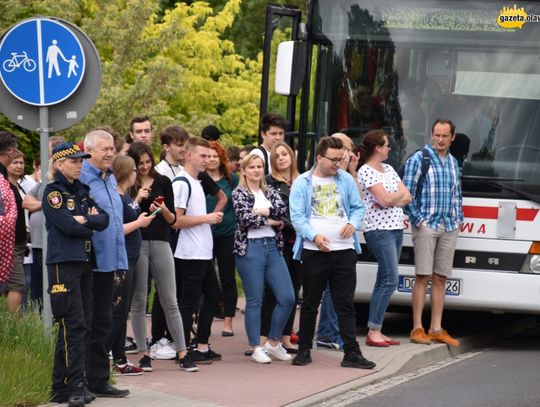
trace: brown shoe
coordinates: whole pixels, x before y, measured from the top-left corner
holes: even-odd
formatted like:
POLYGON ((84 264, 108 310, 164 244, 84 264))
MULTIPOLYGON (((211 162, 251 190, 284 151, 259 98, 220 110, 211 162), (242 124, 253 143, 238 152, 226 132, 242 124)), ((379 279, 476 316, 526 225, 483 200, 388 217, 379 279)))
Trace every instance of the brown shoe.
POLYGON ((431 340, 429 336, 427 335, 426 334, 423 328, 417 328, 412 331, 410 335, 410 341, 414 343, 421 344, 427 344, 427 345, 431 344, 431 340))
POLYGON ((447 345, 456 347, 460 345, 460 342, 449 335, 446 330, 442 329, 436 333, 434 333, 430 331, 428 333, 428 337, 433 341, 441 342, 442 343, 446 343, 447 345))

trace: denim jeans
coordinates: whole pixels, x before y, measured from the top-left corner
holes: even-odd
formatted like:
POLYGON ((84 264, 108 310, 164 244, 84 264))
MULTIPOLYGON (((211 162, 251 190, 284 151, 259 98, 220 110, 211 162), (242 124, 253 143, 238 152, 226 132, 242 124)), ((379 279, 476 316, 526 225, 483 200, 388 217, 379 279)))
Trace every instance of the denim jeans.
POLYGON ((378 268, 376 281, 372 293, 369 311, 368 328, 379 330, 382 328, 384 314, 387 308, 392 294, 398 286, 398 265, 401 252, 403 237, 403 230, 400 229, 396 230, 376 230, 365 232, 364 234, 369 250, 375 257, 378 263, 378 268))
POLYGON ((280 340, 285 326, 295 302, 294 292, 290 276, 285 261, 278 248, 274 238, 249 239, 245 256, 236 256, 236 263, 242 282, 246 299, 245 318, 245 326, 250 346, 260 346, 261 312, 265 281, 274 293, 277 303, 272 314, 270 331, 268 337, 273 340, 280 340))
POLYGON ((334 307, 331 295, 330 285, 328 284, 323 294, 319 314, 319 321, 317 333, 317 339, 340 343, 341 339, 339 335, 339 327, 337 314, 334 307))

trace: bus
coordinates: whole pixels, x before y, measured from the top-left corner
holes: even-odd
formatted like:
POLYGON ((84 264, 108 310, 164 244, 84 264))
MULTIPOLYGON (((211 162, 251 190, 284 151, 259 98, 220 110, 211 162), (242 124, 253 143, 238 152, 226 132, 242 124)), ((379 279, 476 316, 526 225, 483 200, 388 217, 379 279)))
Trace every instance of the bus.
MULTIPOLYGON (((447 280, 445 309, 540 314, 540 106, 540 2, 521 1, 516 4, 498 1, 480 1, 311 0, 308 5, 306 23, 302 23, 301 11, 292 7, 269 5, 267 9, 261 100, 261 113, 280 105, 275 101, 286 96, 285 114, 290 124, 287 135, 298 154, 299 168, 308 169, 313 161, 313 148, 320 137, 338 132, 347 133, 356 143, 367 130, 382 128, 391 136, 393 148, 388 162, 398 169, 410 154, 429 143, 432 124, 437 117, 450 118, 456 125, 456 137, 451 150, 460 163, 462 175, 464 221, 460 228, 451 278, 447 280), (284 56, 280 55, 282 45, 291 44, 284 56), (274 70, 276 84, 273 88, 269 83, 274 70), (282 41, 285 34, 291 41, 282 41)), ((399 286, 391 300, 391 306, 410 306, 415 273, 410 224, 405 220, 404 241, 399 268, 399 286)), ((358 257, 355 301, 365 309, 376 277, 377 265, 361 237, 363 253, 358 257)))

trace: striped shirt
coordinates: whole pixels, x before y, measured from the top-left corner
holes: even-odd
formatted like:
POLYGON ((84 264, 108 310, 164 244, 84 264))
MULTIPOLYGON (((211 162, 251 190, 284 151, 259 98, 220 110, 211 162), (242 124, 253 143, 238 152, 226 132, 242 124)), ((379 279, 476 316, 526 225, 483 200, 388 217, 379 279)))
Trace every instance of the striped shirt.
MULTIPOLYGON (((425 177, 421 196, 418 201, 414 200, 404 208, 412 223, 417 226, 423 221, 433 230, 437 230, 439 225, 443 223, 447 232, 458 228, 459 223, 463 221, 461 181, 459 167, 456 159, 449 152, 443 162, 431 144, 424 147, 429 151, 430 161, 430 167, 425 177)), ((414 198, 418 180, 421 174, 422 151, 418 150, 406 161, 404 173, 403 182, 414 198)))

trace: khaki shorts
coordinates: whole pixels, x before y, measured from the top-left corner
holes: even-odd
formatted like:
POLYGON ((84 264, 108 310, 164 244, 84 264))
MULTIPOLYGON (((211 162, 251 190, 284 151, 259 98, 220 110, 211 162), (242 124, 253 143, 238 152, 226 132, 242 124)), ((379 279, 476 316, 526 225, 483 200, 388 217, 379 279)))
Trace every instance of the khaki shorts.
POLYGON ((418 275, 428 275, 437 274, 448 278, 451 276, 455 249, 456 245, 459 227, 452 231, 447 232, 442 224, 436 231, 423 224, 419 227, 412 225, 412 236, 415 260, 415 273, 418 275))

